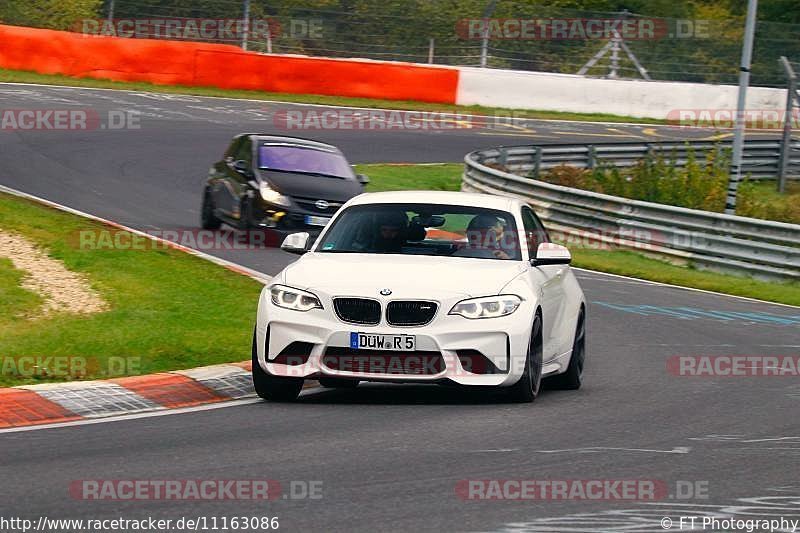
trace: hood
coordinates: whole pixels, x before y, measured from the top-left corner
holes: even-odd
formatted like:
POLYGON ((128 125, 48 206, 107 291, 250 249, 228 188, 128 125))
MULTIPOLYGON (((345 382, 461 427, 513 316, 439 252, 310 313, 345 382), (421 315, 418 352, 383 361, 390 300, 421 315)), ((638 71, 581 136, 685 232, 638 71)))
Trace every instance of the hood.
POLYGON ((330 295, 377 297, 381 289, 391 289, 393 298, 426 298, 475 297, 496 294, 509 282, 524 270, 524 264, 518 261, 422 256, 334 253, 308 253, 284 270, 284 283, 301 289, 320 290, 330 295))
POLYGON ((301 197, 317 199, 323 199, 331 201, 344 202, 363 192, 363 186, 354 178, 341 178, 310 175, 299 173, 291 173, 260 169, 257 176, 271 185, 270 186, 282 194, 293 197, 301 197))

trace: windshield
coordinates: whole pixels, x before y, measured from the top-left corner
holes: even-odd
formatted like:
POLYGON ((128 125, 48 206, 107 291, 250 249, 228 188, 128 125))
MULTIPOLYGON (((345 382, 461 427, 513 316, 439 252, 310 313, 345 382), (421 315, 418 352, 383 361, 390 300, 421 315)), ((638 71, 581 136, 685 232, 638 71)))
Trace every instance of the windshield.
POLYGON ((421 204, 374 204, 349 207, 340 214, 315 250, 324 253, 361 253, 444 256, 505 260, 520 260, 521 256, 517 231, 513 216, 509 213, 477 207, 421 204))
POLYGON ((291 145, 281 145, 265 144, 259 147, 258 161, 260 169, 289 172, 309 173, 329 175, 334 177, 349 178, 355 177, 352 169, 342 154, 335 152, 325 151, 314 148, 291 145))

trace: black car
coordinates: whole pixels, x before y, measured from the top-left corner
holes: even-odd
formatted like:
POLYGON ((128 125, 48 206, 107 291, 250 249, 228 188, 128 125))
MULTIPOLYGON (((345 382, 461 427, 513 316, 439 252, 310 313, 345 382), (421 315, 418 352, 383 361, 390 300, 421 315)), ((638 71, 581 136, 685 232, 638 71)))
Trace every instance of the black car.
POLYGON ((234 137, 221 160, 213 164, 205 184, 202 204, 201 221, 203 229, 218 229, 223 222, 243 230, 250 228, 269 228, 317 232, 325 225, 344 202, 361 193, 368 180, 365 176, 355 174, 350 164, 339 149, 331 145, 303 138, 254 134, 241 134, 234 137))

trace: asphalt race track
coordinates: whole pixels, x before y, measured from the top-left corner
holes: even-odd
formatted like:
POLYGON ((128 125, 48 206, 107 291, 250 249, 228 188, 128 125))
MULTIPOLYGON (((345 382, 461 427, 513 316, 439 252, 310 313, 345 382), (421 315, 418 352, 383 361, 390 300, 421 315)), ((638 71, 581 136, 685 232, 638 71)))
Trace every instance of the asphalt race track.
MULTIPOLYGON (((661 518, 688 515, 712 513, 741 517, 800 519, 800 422, 800 383, 796 377, 707 378, 678 376, 666 370, 669 357, 703 355, 797 355, 800 350, 800 310, 582 271, 578 273, 590 304, 586 384, 579 392, 545 391, 533 405, 514 405, 483 393, 431 387, 366 385, 354 391, 306 391, 297 404, 241 403, 221 409, 0 434, 0 516, 63 518, 279 516, 281 530, 378 531, 662 531, 661 518), (82 501, 69 496, 70 482, 87 479, 275 479, 288 489, 292 481, 322 481, 322 499, 287 498, 268 503, 248 501, 82 501), (465 501, 455 491, 460 479, 651 480, 665 483, 669 493, 660 501, 465 501), (701 497, 679 499, 678 482, 688 482, 701 497)), ((142 113, 141 129, 113 131, 0 131, 0 180, 2 184, 141 229, 196 229, 202 177, 233 134, 244 131, 278 132, 272 117, 290 104, 0 84, 0 101, 6 109, 134 109, 142 113)), ((473 129, 438 131, 336 131, 291 132, 338 144, 353 162, 457 162, 470 150, 503 143, 719 138, 717 132, 636 125, 614 125, 530 120, 504 131, 473 129)), ((214 253, 272 275, 294 256, 274 250, 214 253)))

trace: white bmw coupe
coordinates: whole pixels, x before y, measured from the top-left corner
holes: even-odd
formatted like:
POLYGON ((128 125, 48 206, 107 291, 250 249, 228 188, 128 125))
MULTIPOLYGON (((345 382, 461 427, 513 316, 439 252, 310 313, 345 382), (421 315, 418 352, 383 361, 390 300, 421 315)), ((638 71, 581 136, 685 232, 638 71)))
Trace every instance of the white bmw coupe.
POLYGON ((586 305, 583 293, 569 265, 571 257, 566 248, 550 242, 543 225, 528 205, 512 198, 454 192, 406 191, 362 194, 345 203, 313 243, 307 232, 287 235, 281 249, 303 256, 280 272, 261 293, 252 345, 252 374, 256 393, 269 401, 296 400, 305 379, 314 379, 328 387, 354 387, 361 381, 442 383, 503 388, 515 402, 532 402, 538 395, 543 377, 559 388, 576 389, 581 385, 585 356, 586 305))

